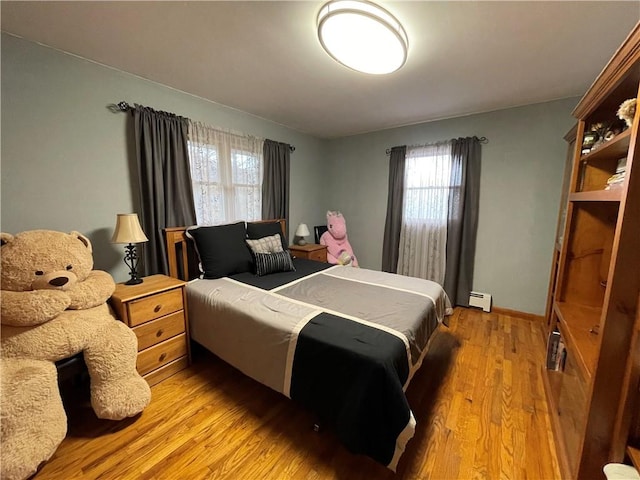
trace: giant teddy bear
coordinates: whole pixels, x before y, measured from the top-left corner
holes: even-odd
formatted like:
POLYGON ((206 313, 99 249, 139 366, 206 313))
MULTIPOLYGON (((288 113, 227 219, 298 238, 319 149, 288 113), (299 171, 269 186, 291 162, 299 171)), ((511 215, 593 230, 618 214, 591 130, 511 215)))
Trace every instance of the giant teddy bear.
POLYGON ((320 245, 327 245, 327 259, 328 263, 357 267, 358 263, 348 239, 346 225, 346 221, 343 215, 338 211, 327 211, 327 231, 323 233, 320 239, 320 245))
POLYGON ((2 439, 0 478, 24 479, 36 472, 39 465, 50 458, 66 434, 67 422, 57 383, 57 372, 54 362, 82 352, 90 376, 91 404, 98 418, 118 420, 139 414, 150 402, 150 389, 147 383, 136 371, 137 341, 135 334, 125 325, 114 318, 106 302, 116 288, 112 277, 106 272, 93 270, 92 243, 78 232, 65 233, 45 230, 33 230, 14 235, 1 233, 1 356, 1 417, 2 439))

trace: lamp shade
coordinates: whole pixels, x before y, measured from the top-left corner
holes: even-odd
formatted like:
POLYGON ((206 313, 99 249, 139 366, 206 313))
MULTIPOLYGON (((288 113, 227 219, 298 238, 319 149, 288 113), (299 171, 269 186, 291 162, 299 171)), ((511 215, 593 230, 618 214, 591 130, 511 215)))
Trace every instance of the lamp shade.
POLYGON ((117 220, 115 230, 111 241, 112 243, 123 244, 148 242, 148 240, 140 225, 137 214, 133 213, 134 214, 117 214, 117 220))
POLYGON ((393 72, 402 67, 406 61, 408 50, 408 41, 406 33, 399 21, 388 11, 367 0, 331 0, 322 7, 317 18, 318 36, 321 44, 328 54, 341 64, 358 71, 370 74, 385 74, 393 72))
POLYGON ((304 237, 310 235, 310 232, 306 224, 302 223, 297 228, 295 235, 299 237, 304 237))

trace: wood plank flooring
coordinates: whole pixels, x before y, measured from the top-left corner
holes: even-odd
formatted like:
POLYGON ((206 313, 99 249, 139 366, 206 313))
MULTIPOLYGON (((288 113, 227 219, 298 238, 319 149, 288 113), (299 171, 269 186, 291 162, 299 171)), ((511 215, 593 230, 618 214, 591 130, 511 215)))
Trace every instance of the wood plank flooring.
POLYGON ((97 419, 85 399, 66 399, 70 432, 55 454, 34 477, 38 480, 55 479, 323 479, 349 480, 368 479, 560 479, 541 378, 544 344, 541 324, 512 316, 458 308, 449 321, 449 328, 441 327, 432 341, 429 353, 406 393, 417 421, 416 433, 400 461, 397 475, 365 457, 351 454, 339 444, 330 431, 313 432, 313 417, 292 401, 248 378, 207 352, 195 353, 193 365, 152 388, 153 402, 139 417, 118 422, 97 419))

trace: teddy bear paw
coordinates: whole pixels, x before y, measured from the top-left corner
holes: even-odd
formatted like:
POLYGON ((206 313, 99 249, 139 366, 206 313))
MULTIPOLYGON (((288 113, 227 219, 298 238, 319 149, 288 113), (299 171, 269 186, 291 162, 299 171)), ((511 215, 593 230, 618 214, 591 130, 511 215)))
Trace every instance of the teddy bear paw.
POLYGON ((92 385, 91 392, 91 401, 92 407, 98 418, 113 420, 119 420, 137 415, 149 404, 151 397, 151 393, 149 385, 141 376, 136 375, 126 379, 120 379, 102 383, 97 385, 92 385))

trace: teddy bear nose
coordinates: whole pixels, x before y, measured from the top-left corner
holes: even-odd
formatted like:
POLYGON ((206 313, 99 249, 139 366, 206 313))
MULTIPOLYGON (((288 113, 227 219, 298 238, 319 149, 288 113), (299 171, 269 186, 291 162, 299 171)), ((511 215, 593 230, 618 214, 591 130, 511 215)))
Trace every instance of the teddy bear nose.
POLYGON ((67 282, 68 284, 69 279, 65 277, 58 277, 49 281, 48 283, 53 286, 58 287, 64 286, 67 282))

